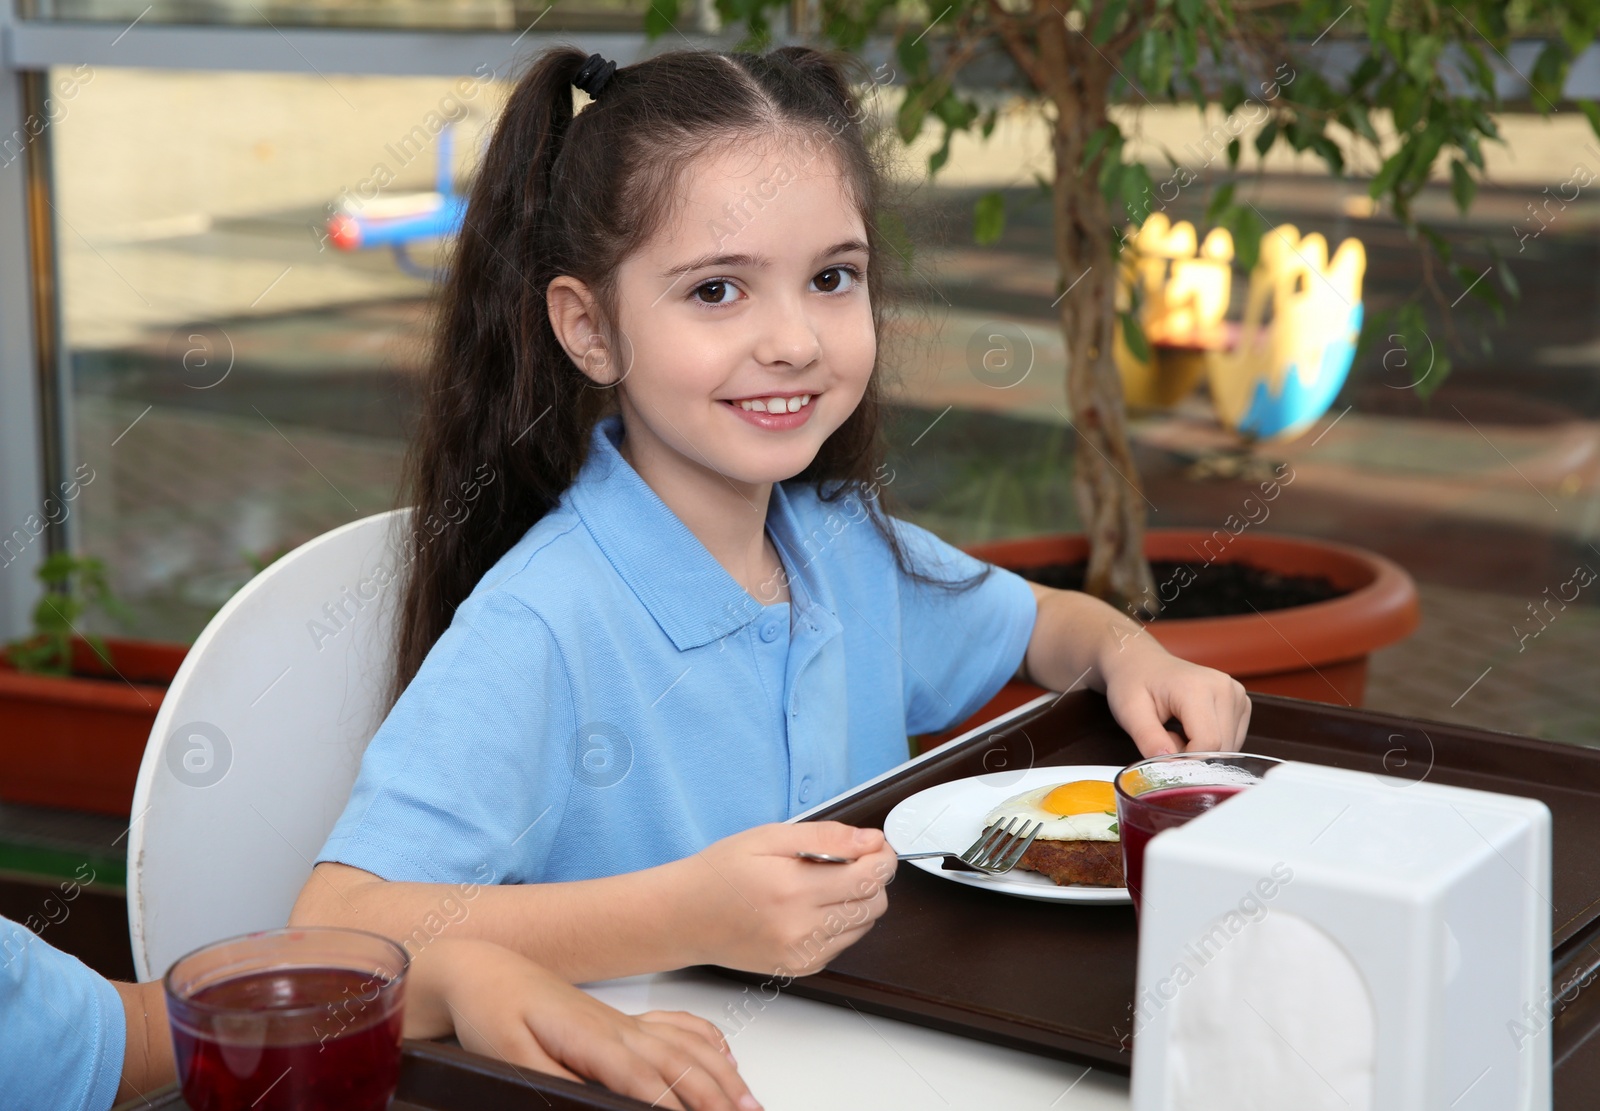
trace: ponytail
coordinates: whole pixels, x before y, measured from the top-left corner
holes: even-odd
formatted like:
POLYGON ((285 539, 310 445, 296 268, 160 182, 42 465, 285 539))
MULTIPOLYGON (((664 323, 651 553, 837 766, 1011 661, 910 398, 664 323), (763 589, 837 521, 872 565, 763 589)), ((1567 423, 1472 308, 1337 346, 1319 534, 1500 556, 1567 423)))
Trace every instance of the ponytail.
POLYGON ((590 429, 610 398, 573 367, 549 325, 543 286, 538 284, 540 239, 555 160, 574 118, 572 81, 587 56, 572 47, 545 52, 515 88, 503 111, 470 190, 463 225, 449 252, 447 275, 438 300, 420 421, 405 462, 404 502, 414 505, 392 693, 397 698, 474 585, 529 528, 554 507, 577 473, 590 429))

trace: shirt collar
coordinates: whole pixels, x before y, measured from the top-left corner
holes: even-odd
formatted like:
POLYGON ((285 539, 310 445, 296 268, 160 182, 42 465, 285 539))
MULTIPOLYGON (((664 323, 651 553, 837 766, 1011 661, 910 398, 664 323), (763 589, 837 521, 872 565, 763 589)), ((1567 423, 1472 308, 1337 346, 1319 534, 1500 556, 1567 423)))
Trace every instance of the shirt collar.
MULTIPOLYGON (((609 562, 680 651, 705 645, 749 624, 765 609, 726 570, 619 453, 623 430, 620 414, 612 413, 600 419, 592 431, 588 455, 567 496, 609 562)), ((810 582, 794 583, 807 574, 794 560, 801 531, 794 510, 781 484, 774 484, 766 523, 790 575, 791 607, 804 607, 817 595, 810 582)))

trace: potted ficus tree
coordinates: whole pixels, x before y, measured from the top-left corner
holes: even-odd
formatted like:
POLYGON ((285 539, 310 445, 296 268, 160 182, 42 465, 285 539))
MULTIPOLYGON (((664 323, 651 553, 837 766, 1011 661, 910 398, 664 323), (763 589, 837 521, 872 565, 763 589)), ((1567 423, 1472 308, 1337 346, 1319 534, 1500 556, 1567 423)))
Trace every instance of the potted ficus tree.
POLYGON ((0 654, 0 800, 128 815, 144 747, 166 689, 186 653, 184 645, 99 636, 87 630, 86 620, 100 613, 116 617, 124 612, 112 593, 100 560, 58 552, 42 561, 36 573, 45 589, 34 610, 30 635, 8 643, 0 654))
MULTIPOLYGON (((1116 274, 1132 228, 1188 190, 1202 194, 1208 224, 1230 230, 1240 268, 1253 267, 1268 227, 1257 209, 1234 192, 1245 150, 1258 162, 1277 146, 1314 154, 1337 176, 1354 144, 1379 156, 1369 189, 1420 246, 1424 282, 1416 295, 1385 313, 1367 317, 1364 336, 1401 336, 1409 351, 1427 350, 1423 296, 1446 306, 1465 289, 1502 315, 1501 293, 1516 297, 1514 277, 1496 252, 1492 280, 1453 258, 1450 243, 1415 218, 1414 199, 1445 163, 1455 204, 1466 212, 1485 169, 1482 144, 1499 137, 1492 113, 1503 105, 1497 81, 1513 35, 1543 39, 1527 92, 1542 111, 1554 110, 1575 55, 1594 40, 1600 4, 1471 0, 1440 6, 1359 0, 955 0, 910 9, 842 0, 716 0, 722 18, 745 21, 747 50, 766 46, 774 13, 787 8, 791 35, 854 51, 885 29, 894 31, 893 82, 904 88, 894 125, 909 145, 931 124, 944 132, 926 167, 931 178, 945 165, 956 132, 991 134, 999 114, 954 83, 972 61, 1000 54, 1012 64, 1018 94, 1041 102, 1053 153, 1053 174, 1037 182, 1050 203, 1071 425, 1076 437, 1072 483, 1084 533, 973 547, 975 554, 1020 571, 1082 560, 1081 588, 1144 618, 1157 619, 1172 595, 1170 579, 1152 574, 1151 557, 1196 565, 1249 562, 1275 574, 1321 577, 1341 595, 1272 613, 1154 621, 1150 631, 1179 654, 1222 667, 1254 687, 1333 701, 1359 702, 1367 652, 1409 633, 1418 617, 1414 585, 1404 571, 1381 557, 1344 546, 1278 537, 1232 520, 1189 533, 1146 532, 1146 505, 1130 445, 1114 341, 1148 351, 1134 312, 1117 310, 1116 274), (1130 148, 1111 110, 1118 95, 1135 103, 1193 103, 1202 110, 1205 166, 1173 166, 1160 182, 1130 148)), ((990 191, 974 203, 974 236, 979 245, 996 241, 1006 224, 1005 195, 990 191)), ((656 0, 646 19, 650 34, 666 32, 677 20, 679 0, 656 0)), ((1450 367, 1442 355, 1414 388, 1423 396, 1435 389, 1450 367)), ((974 720, 1038 693, 1013 687, 974 720)), ((1279 471, 1253 492, 1258 507, 1291 477, 1279 471)), ((1600 114, 1592 102, 1577 105, 1600 132, 1600 114)))

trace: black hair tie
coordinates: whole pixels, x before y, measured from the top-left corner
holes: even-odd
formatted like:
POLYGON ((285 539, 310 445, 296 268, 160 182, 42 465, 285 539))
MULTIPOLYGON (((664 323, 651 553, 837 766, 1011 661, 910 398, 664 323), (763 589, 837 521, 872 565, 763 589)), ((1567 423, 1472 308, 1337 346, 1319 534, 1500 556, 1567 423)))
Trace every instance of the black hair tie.
POLYGON ((599 53, 594 53, 589 56, 573 79, 573 84, 584 91, 592 98, 596 98, 617 70, 616 63, 606 60, 599 53))

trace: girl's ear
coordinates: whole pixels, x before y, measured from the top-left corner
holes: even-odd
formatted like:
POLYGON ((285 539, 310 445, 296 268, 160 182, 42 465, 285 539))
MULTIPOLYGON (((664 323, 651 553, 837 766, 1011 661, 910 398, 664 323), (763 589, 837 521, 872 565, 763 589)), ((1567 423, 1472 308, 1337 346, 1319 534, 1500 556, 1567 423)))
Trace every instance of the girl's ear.
POLYGON ((556 336, 575 366, 598 385, 614 385, 619 379, 618 370, 599 324, 596 300, 586 284, 574 277, 563 275, 552 280, 547 289, 547 303, 550 322, 556 336))

